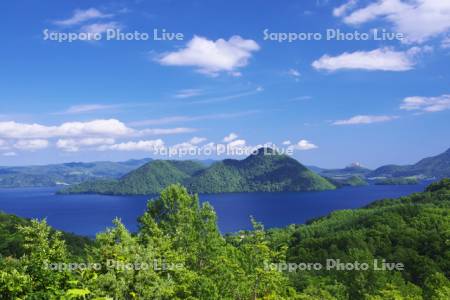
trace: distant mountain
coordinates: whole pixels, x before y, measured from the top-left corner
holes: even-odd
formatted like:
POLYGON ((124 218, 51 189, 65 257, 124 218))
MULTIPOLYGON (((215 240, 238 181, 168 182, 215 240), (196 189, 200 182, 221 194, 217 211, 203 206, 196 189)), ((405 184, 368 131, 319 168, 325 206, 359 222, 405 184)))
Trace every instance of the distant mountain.
POLYGON ((228 159, 214 163, 208 167, 204 167, 201 163, 194 161, 153 161, 126 175, 118 181, 106 181, 88 182, 63 189, 61 193, 91 193, 114 194, 151 194, 156 193, 169 184, 174 183, 183 183, 191 192, 206 193, 273 191, 306 191, 334 189, 334 185, 327 180, 309 170, 297 161, 289 156, 278 154, 267 148, 262 148, 255 155, 251 155, 243 160, 228 159))
POLYGON ((86 163, 80 162, 76 162, 38 166, 8 167, 0 167, 0 188, 27 187, 43 187, 61 185, 75 184, 94 179, 116 179, 149 162, 150 158, 138 160, 130 160, 122 162, 106 162, 108 161, 86 163))
POLYGON ((364 177, 371 172, 371 170, 362 166, 358 163, 354 163, 342 169, 321 169, 318 173, 322 176, 330 178, 341 179, 345 179, 357 176, 358 177, 364 177))
POLYGON ((322 168, 315 166, 309 165, 305 167, 309 168, 308 169, 314 172, 319 174, 327 169, 322 168))
POLYGON ((383 166, 366 175, 371 178, 377 178, 381 177, 385 178, 400 177, 408 177, 415 176, 421 178, 434 178, 441 179, 446 177, 450 177, 450 149, 445 152, 436 156, 431 157, 423 159, 417 163, 412 165, 401 166, 395 165, 389 165, 383 166))

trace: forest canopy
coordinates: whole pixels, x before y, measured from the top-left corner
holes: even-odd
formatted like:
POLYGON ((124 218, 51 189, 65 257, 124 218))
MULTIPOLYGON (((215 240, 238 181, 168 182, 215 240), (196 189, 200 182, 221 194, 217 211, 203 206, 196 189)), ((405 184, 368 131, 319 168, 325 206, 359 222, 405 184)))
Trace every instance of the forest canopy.
POLYGON ((99 234, 94 241, 71 237, 50 228, 46 221, 26 220, 2 214, 0 226, 0 299, 372 299, 450 299, 450 217, 450 179, 432 184, 425 192, 401 198, 381 200, 361 209, 337 211, 303 225, 292 225, 285 228, 265 230, 262 224, 253 219, 253 230, 224 235, 219 232, 215 210, 207 203, 200 204, 198 197, 179 185, 170 185, 157 198, 149 201, 146 211, 139 219, 139 231, 130 233, 118 219, 114 220, 114 226, 99 234), (273 267, 306 264, 325 264, 329 258, 348 264, 357 262, 369 265, 367 270, 308 269, 304 270, 273 267), (403 264, 403 270, 374 270, 374 261, 403 264))

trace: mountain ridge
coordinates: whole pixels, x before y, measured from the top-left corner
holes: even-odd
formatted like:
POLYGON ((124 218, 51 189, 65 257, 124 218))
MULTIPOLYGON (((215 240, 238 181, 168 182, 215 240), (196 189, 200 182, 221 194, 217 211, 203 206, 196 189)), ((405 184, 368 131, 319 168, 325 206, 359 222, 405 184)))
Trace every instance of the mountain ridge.
POLYGON ((411 165, 386 165, 378 168, 371 172, 367 176, 368 178, 385 177, 385 178, 400 177, 410 177, 414 176, 422 178, 434 178, 441 179, 446 177, 450 177, 450 148, 443 153, 433 156, 428 157, 422 159, 416 163, 411 165))

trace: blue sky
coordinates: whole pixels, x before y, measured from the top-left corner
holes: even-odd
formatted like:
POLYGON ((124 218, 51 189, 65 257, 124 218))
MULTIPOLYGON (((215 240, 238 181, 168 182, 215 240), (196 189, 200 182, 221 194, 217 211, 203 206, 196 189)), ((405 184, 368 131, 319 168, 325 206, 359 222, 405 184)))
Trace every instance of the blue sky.
POLYGON ((373 168, 388 163, 406 164, 442 152, 450 147, 450 93, 449 89, 450 27, 450 3, 435 0, 329 1, 110 1, 17 1, 1 3, 2 24, 0 31, 3 42, 0 51, 0 165, 42 164, 73 161, 114 160, 157 156, 154 151, 160 149, 203 149, 220 145, 233 148, 250 148, 267 143, 293 149, 295 157, 305 164, 327 167, 342 167, 356 161, 373 168), (124 33, 148 33, 149 40, 107 41, 107 31, 118 30, 124 33), (367 40, 349 40, 350 35, 341 40, 326 37, 327 30, 369 35, 367 40), (91 40, 59 41, 45 38, 44 30, 57 38, 69 33, 88 35, 91 40), (183 34, 183 40, 154 40, 154 29, 183 34), (321 34, 321 38, 290 41, 279 41, 280 34, 297 33, 297 38, 310 34, 321 34), (373 29, 403 35, 403 39, 374 40, 373 29))

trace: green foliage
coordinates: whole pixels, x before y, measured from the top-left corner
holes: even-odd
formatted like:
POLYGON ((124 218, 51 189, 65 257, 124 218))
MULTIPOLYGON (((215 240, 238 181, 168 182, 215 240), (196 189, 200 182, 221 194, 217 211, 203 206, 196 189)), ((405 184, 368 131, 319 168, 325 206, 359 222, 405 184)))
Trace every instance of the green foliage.
POLYGON ((357 175, 346 178, 327 178, 331 183, 338 187, 349 186, 363 186, 368 185, 367 181, 365 181, 363 177, 357 175))
POLYGON ((172 185, 163 190, 158 198, 149 201, 145 213, 139 220, 139 231, 131 234, 118 219, 114 220, 114 226, 97 235, 95 243, 87 243, 84 256, 72 257, 61 233, 53 230, 43 221, 29 221, 0 215, 5 224, 0 231, 5 238, 11 235, 12 246, 2 248, 3 253, 9 253, 10 257, 0 257, 0 299, 90 299, 94 300, 123 299, 313 299, 319 300, 350 299, 382 300, 413 299, 439 300, 450 298, 450 254, 449 250, 450 230, 450 197, 449 180, 430 185, 426 192, 396 199, 378 201, 362 209, 337 211, 326 217, 315 220, 306 225, 292 225, 282 229, 265 230, 263 226, 252 218, 253 230, 222 236, 217 228, 215 211, 208 203, 200 204, 198 197, 179 185, 172 185), (282 271, 267 267, 268 263, 312 262, 325 264, 328 258, 338 259, 344 262, 367 262, 372 268, 359 271, 313 270, 282 271), (101 268, 68 269, 52 270, 48 264, 69 264, 75 259, 91 265, 98 264, 101 268), (405 270, 373 270, 374 259, 405 263, 405 270), (18 226, 12 231, 13 224, 18 226))
POLYGON ((414 185, 419 183, 421 181, 415 177, 401 177, 397 178, 391 178, 381 179, 376 181, 375 184, 380 185, 414 185))
POLYGON ((427 187, 426 191, 431 192, 446 192, 450 191, 450 179, 448 178, 447 178, 440 181, 433 183, 427 187))
POLYGON ((145 195, 156 194, 162 191, 163 188, 171 184, 181 183, 195 173, 204 168, 200 162, 190 161, 155 160, 150 162, 139 168, 127 174, 118 180, 105 180, 89 181, 76 185, 68 187, 59 192, 63 194, 80 193, 92 193, 105 194, 122 195, 126 194, 131 195, 145 195))
MULTIPOLYGON (((335 258, 345 262, 366 262, 373 266, 374 259, 385 259, 389 262, 400 262, 404 264, 404 271, 390 272, 374 271, 372 267, 367 271, 340 271, 334 270, 303 272, 292 276, 298 290, 306 289, 310 277, 322 276, 338 282, 347 287, 350 299, 363 299, 369 295, 369 299, 422 299, 423 291, 427 290, 426 283, 435 273, 442 277, 449 276, 450 264, 449 242, 450 238, 450 194, 448 190, 437 190, 438 186, 445 188, 445 184, 441 183, 430 188, 435 192, 420 193, 398 199, 379 201, 363 209, 354 210, 336 211, 327 217, 319 219, 307 225, 299 226, 293 234, 288 251, 287 260, 301 262, 319 262, 326 264, 326 258, 335 258)), ((448 282, 443 282, 443 286, 449 287, 448 282)))
POLYGON ((293 191, 308 191, 332 189, 336 188, 332 184, 322 177, 312 172, 297 161, 289 156, 277 154, 267 148, 260 148, 257 154, 251 155, 242 161, 229 159, 214 164, 209 168, 200 172, 185 183, 190 191, 201 193, 245 192, 263 191, 268 192, 293 191))
MULTIPOLYGON (((24 235, 18 228, 32 225, 30 220, 7 214, 0 212, 0 256, 6 256, 4 257, 12 256, 18 258, 24 254, 24 235)), ((62 238, 65 242, 71 255, 75 257, 79 257, 85 255, 85 246, 93 243, 90 239, 70 233, 64 232, 62 234, 62 238)), ((56 232, 53 229, 52 232, 56 232)))

